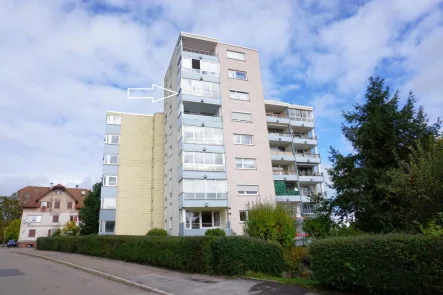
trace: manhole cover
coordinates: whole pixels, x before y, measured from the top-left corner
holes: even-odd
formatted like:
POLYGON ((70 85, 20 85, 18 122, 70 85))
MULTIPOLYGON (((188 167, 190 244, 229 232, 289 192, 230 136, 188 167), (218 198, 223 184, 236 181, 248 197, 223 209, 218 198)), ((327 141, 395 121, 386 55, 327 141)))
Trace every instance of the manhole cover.
POLYGON ((0 269, 0 277, 17 276, 23 275, 25 274, 16 269, 0 269))

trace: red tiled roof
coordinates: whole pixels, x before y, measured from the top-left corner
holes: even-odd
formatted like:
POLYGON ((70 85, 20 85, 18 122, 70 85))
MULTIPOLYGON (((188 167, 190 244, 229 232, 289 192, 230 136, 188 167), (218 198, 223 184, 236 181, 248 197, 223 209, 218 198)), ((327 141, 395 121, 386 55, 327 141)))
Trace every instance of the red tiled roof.
POLYGON ((53 190, 57 189, 61 189, 65 191, 71 195, 76 201, 75 208, 79 209, 83 207, 83 202, 85 198, 89 191, 88 189, 78 188, 67 188, 60 184, 58 184, 52 187, 28 186, 23 188, 18 191, 18 195, 19 201, 21 207, 30 208, 35 208, 39 207, 38 201, 46 195, 53 190), (84 192, 84 194, 81 193, 84 192))

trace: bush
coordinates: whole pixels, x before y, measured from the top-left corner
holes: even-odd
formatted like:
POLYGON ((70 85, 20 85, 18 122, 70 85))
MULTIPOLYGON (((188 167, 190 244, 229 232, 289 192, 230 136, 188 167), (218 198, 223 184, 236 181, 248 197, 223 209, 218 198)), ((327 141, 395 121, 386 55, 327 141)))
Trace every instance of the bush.
POLYGON ((88 236, 74 236, 42 237, 37 239, 37 249, 76 253, 157 266, 189 272, 210 274, 214 273, 226 275, 242 275, 248 270, 270 274, 281 274, 284 264, 281 246, 255 239, 244 237, 213 237, 209 236, 197 237, 155 236, 106 236, 90 235, 88 236))
POLYGON ((391 234, 387 235, 364 235, 349 237, 337 237, 314 241, 310 246, 310 265, 315 279, 326 285, 345 290, 360 290, 378 294, 443 294, 443 271, 443 237, 438 237, 418 235, 410 235, 391 234))
POLYGON ((285 266, 285 270, 293 277, 304 277, 308 276, 309 272, 309 264, 308 247, 304 247, 292 246, 294 247, 285 248, 283 252, 284 254, 285 266))
POLYGON ((152 228, 152 229, 148 231, 147 236, 167 236, 168 234, 166 230, 159 228, 152 228))
POLYGON ((226 235, 225 231, 219 228, 213 228, 215 229, 210 229, 206 230, 205 235, 208 236, 224 236, 226 235))
POLYGON ((294 238, 296 234, 296 230, 292 219, 288 214, 284 206, 280 204, 277 204, 273 201, 264 201, 259 200, 248 212, 248 218, 245 223, 245 233, 251 237, 262 239, 266 241, 274 241, 285 247, 288 247, 294 245, 294 238))

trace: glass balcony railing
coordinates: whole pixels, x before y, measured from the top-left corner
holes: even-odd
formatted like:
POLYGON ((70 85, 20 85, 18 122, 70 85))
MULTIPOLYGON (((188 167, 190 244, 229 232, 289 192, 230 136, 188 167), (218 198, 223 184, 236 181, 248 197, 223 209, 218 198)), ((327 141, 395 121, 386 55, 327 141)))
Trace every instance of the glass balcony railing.
POLYGON ((293 170, 286 170, 288 171, 280 170, 273 170, 273 174, 276 175, 297 175, 297 171, 293 170))
POLYGON ((323 176, 323 172, 319 172, 305 171, 301 170, 303 171, 299 171, 299 176, 323 176))
POLYGON ((184 141, 184 143, 193 144, 200 144, 217 145, 223 145, 223 141, 221 138, 220 140, 216 139, 211 139, 193 138, 186 138, 185 136, 184 141))
POLYGON ((183 51, 194 53, 206 55, 212 56, 216 56, 215 52, 213 52, 197 49, 185 47, 183 47, 183 51))
POLYGON ((204 171, 225 171, 225 165, 207 164, 186 163, 185 163, 183 165, 183 169, 185 170, 204 171))
POLYGON ((273 150, 271 148, 271 154, 273 155, 288 156, 293 156, 293 154, 294 153, 285 151, 273 150))
POLYGON ((267 117, 282 118, 287 119, 289 118, 286 114, 272 113, 269 112, 267 113, 266 114, 267 117))
POLYGON ((293 121, 306 122, 314 122, 314 119, 312 118, 305 117, 293 116, 289 116, 289 119, 293 121))
POLYGON ((212 92, 199 90, 187 89, 182 89, 182 93, 186 95, 190 95, 206 97, 220 97, 220 93, 218 92, 212 92))
POLYGON ((313 158, 320 158, 320 154, 306 154, 296 153, 295 156, 298 157, 313 158))

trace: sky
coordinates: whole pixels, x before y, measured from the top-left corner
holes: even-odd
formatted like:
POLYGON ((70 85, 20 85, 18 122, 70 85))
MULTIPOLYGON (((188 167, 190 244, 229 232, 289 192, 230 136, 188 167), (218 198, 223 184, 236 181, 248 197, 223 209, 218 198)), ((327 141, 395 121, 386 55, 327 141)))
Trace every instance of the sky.
POLYGON ((72 1, 1 0, 0 5, 0 153, 0 195, 8 195, 27 185, 47 185, 51 182, 88 188, 101 179, 104 131, 106 110, 152 114, 163 109, 162 103, 126 99, 126 87, 149 87, 153 84, 161 85, 180 31, 215 37, 221 42, 259 49, 260 62, 265 98, 313 107, 323 169, 329 167, 328 152, 330 145, 344 153, 352 152, 352 146, 344 140, 340 130, 342 111, 352 109, 353 104, 363 102, 368 79, 372 75, 383 76, 392 89, 398 89, 403 99, 411 89, 432 120, 443 114, 443 1, 431 0, 341 0, 263 1, 259 0, 227 1, 120 0, 72 1))

